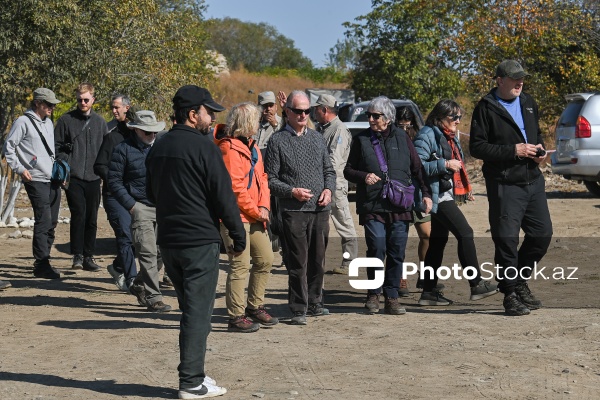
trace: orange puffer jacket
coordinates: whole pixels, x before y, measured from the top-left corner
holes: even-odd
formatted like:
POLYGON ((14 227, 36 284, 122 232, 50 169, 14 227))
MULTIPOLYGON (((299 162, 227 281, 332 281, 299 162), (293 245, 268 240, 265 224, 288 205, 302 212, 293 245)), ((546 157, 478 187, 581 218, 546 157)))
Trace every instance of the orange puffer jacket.
MULTIPOLYGON (((236 196, 241 218, 243 222, 247 222, 251 223, 256 222, 260 215, 259 207, 264 207, 270 211, 270 193, 267 175, 264 170, 264 166, 261 152, 257 148, 258 160, 255 164, 251 187, 248 189, 249 178, 249 174, 251 167, 251 149, 238 139, 229 137, 225 137, 221 139, 215 139, 215 142, 221 150, 224 162, 232 180, 232 189, 236 196)), ((252 138, 249 143, 253 143, 252 138)))

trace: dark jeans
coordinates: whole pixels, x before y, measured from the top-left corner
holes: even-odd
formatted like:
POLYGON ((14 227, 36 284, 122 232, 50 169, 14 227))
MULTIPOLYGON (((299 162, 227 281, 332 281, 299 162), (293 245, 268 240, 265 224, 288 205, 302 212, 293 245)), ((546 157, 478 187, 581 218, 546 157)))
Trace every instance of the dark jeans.
POLYGON ((283 211, 282 215, 286 249, 285 254, 286 258, 285 265, 288 272, 288 304, 292 312, 306 312, 309 304, 323 303, 323 290, 325 255, 328 241, 329 227, 329 211, 317 212, 291 212, 283 211))
POLYGON ((182 313, 180 324, 179 344, 180 348, 179 381, 179 389, 186 389, 199 386, 203 382, 205 375, 204 368, 207 338, 211 330, 211 319, 215 298, 219 269, 220 243, 215 243, 202 246, 187 248, 170 248, 160 247, 166 272, 173 283, 182 313))
MULTIPOLYGON (((468 281, 471 287, 475 286, 481 281, 480 270, 474 239, 474 234, 472 229, 461 210, 454 201, 445 201, 438 204, 438 208, 436 213, 432 213, 429 246, 424 262, 424 266, 431 266, 436 272, 432 278, 426 271, 423 282, 423 291, 432 291, 437 284, 437 271, 442 264, 445 247, 448 241, 450 231, 455 236, 458 242, 458 258, 460 263, 463 268, 471 266, 477 269, 477 273, 476 277, 468 281)), ((447 267, 452 267, 453 263, 447 267)))
POLYGON ((499 266, 497 279, 499 284, 500 291, 506 294, 513 292, 515 286, 531 276, 531 268, 544 257, 550 244, 552 235, 552 224, 545 194, 545 180, 541 177, 531 184, 523 186, 509 185, 486 179, 486 184, 489 206, 489 219, 492 235, 495 245, 495 263, 499 266), (524 239, 519 249, 519 234, 521 228, 525 234, 524 239))
MULTIPOLYGON (((375 289, 369 289, 367 294, 379 294, 383 293, 386 298, 398 298, 399 283, 402 275, 403 265, 405 254, 405 250, 408 238, 409 221, 398 221, 386 224, 376 220, 369 220, 364 223, 366 246, 367 244, 367 257, 375 257, 385 262, 385 275, 382 287, 375 289)), ((367 268, 367 276, 369 280, 375 279, 375 268, 367 268)))
POLYGON ((127 282, 131 282, 137 275, 137 271, 135 259, 135 252, 132 238, 131 225, 132 218, 130 212, 123 207, 111 194, 103 194, 103 202, 107 218, 114 232, 117 246, 117 256, 113 264, 116 271, 120 273, 124 273, 127 282))
POLYGON ((52 246, 55 238, 55 230, 58 220, 61 196, 60 185, 48 182, 40 182, 33 181, 24 183, 25 188, 32 206, 35 220, 32 244, 33 255, 35 260, 34 265, 36 267, 48 264, 52 246))
POLYGON ((65 191, 71 215, 70 230, 70 238, 71 252, 73 255, 82 254, 86 257, 90 257, 94 255, 97 229, 97 218, 100 201, 100 179, 93 181, 85 181, 75 178, 71 178, 69 188, 65 191))

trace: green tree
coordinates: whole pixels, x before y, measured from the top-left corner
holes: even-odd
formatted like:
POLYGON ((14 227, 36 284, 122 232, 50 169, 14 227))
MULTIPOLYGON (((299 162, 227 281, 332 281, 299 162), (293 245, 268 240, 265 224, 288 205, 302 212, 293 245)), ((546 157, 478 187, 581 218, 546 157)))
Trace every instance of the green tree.
POLYGON ((232 18, 209 20, 208 31, 211 35, 210 48, 224 55, 231 69, 237 69, 244 68, 251 72, 259 72, 269 68, 297 69, 312 68, 312 62, 307 58, 296 48, 292 40, 282 35, 272 26, 266 23, 255 23, 245 22, 232 18))
POLYGON ((346 38, 343 40, 338 40, 334 46, 332 47, 327 55, 327 66, 333 68, 338 71, 347 72, 356 67, 358 63, 359 50, 359 46, 356 40, 346 38))
POLYGON ((358 60, 352 74, 352 87, 360 97, 367 98, 382 94, 391 97, 407 97, 413 100, 423 109, 428 109, 440 99, 454 97, 463 90, 463 84, 460 76, 454 67, 451 57, 445 50, 445 43, 450 40, 457 19, 453 7, 454 2, 425 0, 372 0, 372 10, 369 14, 357 18, 358 23, 345 23, 348 38, 361 44, 358 53, 358 60))

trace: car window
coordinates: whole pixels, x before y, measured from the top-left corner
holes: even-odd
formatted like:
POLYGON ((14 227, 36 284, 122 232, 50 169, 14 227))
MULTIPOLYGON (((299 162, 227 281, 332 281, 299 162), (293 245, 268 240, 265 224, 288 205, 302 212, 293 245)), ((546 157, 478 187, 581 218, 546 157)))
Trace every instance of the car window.
POLYGON ((584 101, 570 101, 567 106, 561 115, 561 116, 557 125, 562 126, 571 127, 576 125, 576 122, 584 103, 584 101))

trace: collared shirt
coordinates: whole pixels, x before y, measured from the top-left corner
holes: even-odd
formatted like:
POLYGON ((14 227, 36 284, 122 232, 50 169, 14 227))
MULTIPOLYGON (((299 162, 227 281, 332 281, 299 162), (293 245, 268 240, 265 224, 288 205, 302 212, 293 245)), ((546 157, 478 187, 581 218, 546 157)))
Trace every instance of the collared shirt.
POLYGON ((282 129, 282 118, 276 115, 277 124, 274 128, 269 122, 261 120, 258 131, 252 138, 256 141, 256 145, 260 150, 266 149, 267 146, 272 134, 282 129))

